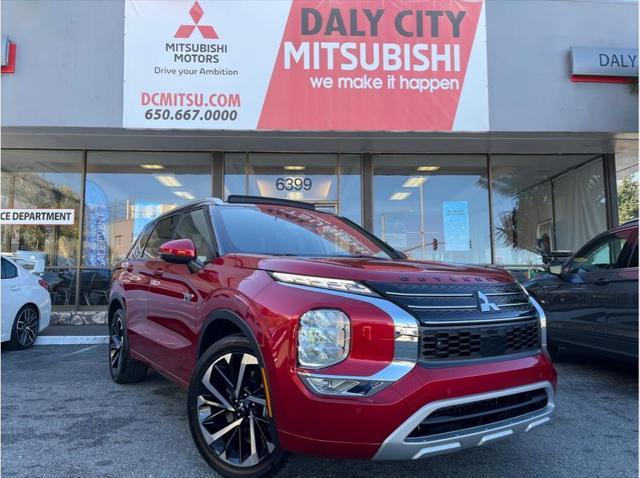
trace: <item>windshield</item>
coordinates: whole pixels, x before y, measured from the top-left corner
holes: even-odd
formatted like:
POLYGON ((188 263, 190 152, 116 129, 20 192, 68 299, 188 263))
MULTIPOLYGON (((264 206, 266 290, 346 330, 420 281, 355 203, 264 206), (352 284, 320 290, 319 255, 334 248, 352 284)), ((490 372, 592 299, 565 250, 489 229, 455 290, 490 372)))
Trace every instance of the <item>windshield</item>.
POLYGON ((340 218, 333 215, 310 210, 274 205, 250 205, 248 206, 219 206, 214 208, 214 212, 217 216, 216 225, 216 232, 222 253, 249 253, 271 255, 278 255, 340 257, 374 257, 388 260, 395 253, 388 246, 363 231, 340 218))

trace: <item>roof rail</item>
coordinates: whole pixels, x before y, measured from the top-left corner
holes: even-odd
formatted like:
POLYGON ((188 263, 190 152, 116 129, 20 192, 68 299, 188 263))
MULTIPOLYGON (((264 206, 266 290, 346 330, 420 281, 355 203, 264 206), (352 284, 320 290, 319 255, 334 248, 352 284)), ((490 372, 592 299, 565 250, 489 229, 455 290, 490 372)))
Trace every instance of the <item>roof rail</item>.
POLYGON ((315 205, 305 202, 285 199, 266 197, 238 195, 230 195, 227 199, 226 203, 245 204, 259 204, 276 205, 296 207, 315 211, 315 205))

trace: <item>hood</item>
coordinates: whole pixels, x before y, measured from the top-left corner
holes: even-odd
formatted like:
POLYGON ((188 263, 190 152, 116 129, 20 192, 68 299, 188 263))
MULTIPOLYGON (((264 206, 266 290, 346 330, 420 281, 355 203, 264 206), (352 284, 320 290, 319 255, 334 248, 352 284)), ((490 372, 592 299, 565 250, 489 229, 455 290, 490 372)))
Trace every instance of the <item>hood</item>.
POLYGON ((224 256, 225 260, 233 261, 235 266, 275 272, 283 272, 304 275, 361 281, 420 283, 429 283, 494 282, 510 283, 515 281, 507 271, 492 267, 437 262, 406 260, 387 260, 371 258, 299 257, 279 257, 250 254, 231 254, 224 256))

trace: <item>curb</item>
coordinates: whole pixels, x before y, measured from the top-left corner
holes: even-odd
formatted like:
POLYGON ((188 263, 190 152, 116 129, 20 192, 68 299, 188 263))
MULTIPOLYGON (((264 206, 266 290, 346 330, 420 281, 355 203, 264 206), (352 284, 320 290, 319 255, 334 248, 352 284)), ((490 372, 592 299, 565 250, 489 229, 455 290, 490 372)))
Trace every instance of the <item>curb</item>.
POLYGON ((107 344, 109 337, 107 336, 48 336, 38 336, 35 341, 34 345, 73 345, 96 344, 107 344))

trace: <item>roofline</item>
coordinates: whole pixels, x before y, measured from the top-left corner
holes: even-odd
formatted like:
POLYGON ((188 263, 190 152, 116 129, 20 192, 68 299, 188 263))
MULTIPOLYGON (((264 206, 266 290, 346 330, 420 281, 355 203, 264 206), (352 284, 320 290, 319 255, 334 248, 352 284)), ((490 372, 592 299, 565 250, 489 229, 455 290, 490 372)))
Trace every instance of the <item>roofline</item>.
MULTIPOLYGON (((255 196, 237 195, 230 195, 227 201, 215 197, 211 197, 194 200, 186 203, 181 204, 153 219, 154 222, 181 212, 187 210, 201 206, 208 205, 222 206, 230 204, 266 204, 293 207, 310 210, 316 210, 314 205, 306 202, 277 198, 255 196)), ((328 212, 326 214, 332 214, 328 212)), ((320 211, 324 213, 325 211, 320 211)))
POLYGON ((226 204, 259 204, 274 205, 295 207, 315 211, 315 205, 307 202, 285 199, 269 197, 242 195, 229 195, 226 204))

